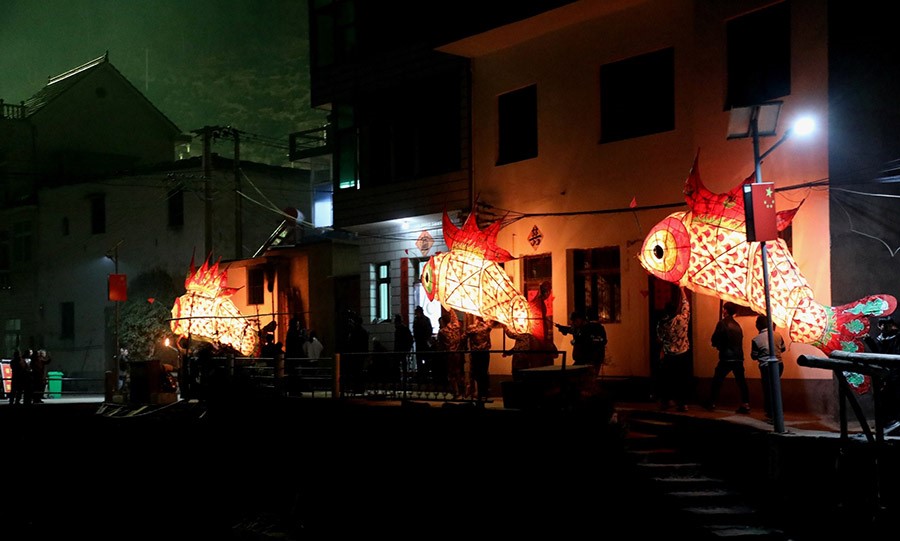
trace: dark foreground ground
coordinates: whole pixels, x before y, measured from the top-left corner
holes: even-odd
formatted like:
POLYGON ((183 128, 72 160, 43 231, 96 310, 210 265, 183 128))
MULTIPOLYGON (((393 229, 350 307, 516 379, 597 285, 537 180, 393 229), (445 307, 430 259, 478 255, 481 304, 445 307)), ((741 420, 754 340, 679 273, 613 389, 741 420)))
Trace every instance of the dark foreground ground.
POLYGON ((414 403, 392 407, 318 400, 283 403, 256 402, 206 411, 186 403, 147 417, 109 418, 96 414, 97 405, 67 408, 4 409, 0 416, 4 442, 5 494, 2 521, 4 539, 343 539, 358 536, 417 538, 461 536, 471 538, 551 535, 558 540, 597 535, 609 539, 641 539, 684 532, 631 479, 621 453, 621 429, 608 421, 612 406, 601 401, 572 413, 510 412, 464 406, 438 407, 414 403))
POLYGON ((103 403, 47 404, 25 407, 0 407, 4 502, 0 510, 0 539, 319 540, 362 536, 397 539, 460 538, 644 539, 674 537, 700 541, 714 538, 709 530, 690 520, 637 470, 626 449, 634 446, 640 418, 672 434, 672 442, 715 468, 776 509, 780 523, 791 527, 789 536, 754 538, 760 541, 810 541, 833 536, 866 539, 895 539, 891 520, 880 520, 877 534, 863 513, 848 513, 847 506, 864 507, 873 473, 879 474, 887 514, 895 508, 897 466, 892 449, 876 470, 849 447, 843 450, 831 427, 792 419, 788 435, 773 435, 765 422, 725 412, 660 413, 650 406, 615 404, 598 396, 569 411, 523 410, 428 403, 261 398, 219 406, 182 402, 155 410, 105 416, 103 403), (609 422, 613 411, 620 422, 609 422))

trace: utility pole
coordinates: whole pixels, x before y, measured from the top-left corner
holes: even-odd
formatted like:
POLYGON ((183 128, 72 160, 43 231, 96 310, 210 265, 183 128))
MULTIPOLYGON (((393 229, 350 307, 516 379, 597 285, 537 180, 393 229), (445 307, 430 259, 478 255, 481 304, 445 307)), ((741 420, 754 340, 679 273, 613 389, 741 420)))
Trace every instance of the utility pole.
POLYGON ((242 228, 242 197, 241 193, 242 189, 240 165, 240 136, 238 130, 232 128, 231 133, 233 138, 234 146, 233 168, 235 187, 235 228, 234 232, 235 254, 235 259, 241 259, 243 255, 242 228))
POLYGON ((212 191, 211 186, 212 178, 211 147, 212 127, 208 126, 204 126, 203 131, 203 155, 202 159, 203 165, 204 189, 204 223, 205 257, 209 257, 212 252, 212 191))

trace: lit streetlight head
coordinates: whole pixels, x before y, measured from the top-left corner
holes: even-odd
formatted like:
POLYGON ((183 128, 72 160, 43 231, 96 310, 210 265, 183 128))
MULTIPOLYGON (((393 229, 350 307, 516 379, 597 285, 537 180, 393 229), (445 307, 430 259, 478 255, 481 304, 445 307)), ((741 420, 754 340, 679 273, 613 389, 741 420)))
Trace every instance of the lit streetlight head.
POLYGON ((798 136, 807 136, 815 130, 815 120, 810 116, 804 116, 797 119, 792 126, 792 132, 798 136))

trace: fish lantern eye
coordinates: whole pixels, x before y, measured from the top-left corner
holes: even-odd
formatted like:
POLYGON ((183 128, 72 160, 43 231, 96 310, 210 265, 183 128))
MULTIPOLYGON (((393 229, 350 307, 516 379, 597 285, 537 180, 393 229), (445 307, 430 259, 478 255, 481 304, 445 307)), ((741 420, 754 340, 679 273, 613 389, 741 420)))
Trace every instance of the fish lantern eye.
POLYGON ((432 256, 426 264, 423 269, 421 280, 423 286, 426 294, 429 301, 433 301, 435 296, 436 287, 434 262, 434 258, 432 256))
POLYGON ((679 215, 673 215, 663 220, 652 229, 646 238, 639 259, 642 265, 648 272, 661 279, 671 282, 678 282, 684 274, 690 260, 690 237, 679 215))

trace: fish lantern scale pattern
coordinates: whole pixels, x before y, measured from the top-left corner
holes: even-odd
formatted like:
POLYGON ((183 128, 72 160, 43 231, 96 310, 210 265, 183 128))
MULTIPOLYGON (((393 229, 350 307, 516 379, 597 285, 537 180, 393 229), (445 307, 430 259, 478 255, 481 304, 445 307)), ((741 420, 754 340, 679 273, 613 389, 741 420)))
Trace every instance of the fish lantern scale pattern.
MULTIPOLYGON (((690 210, 672 213, 653 227, 646 237, 638 258, 642 266, 654 276, 703 294, 709 295, 747 307, 760 314, 766 314, 766 302, 762 260, 762 243, 747 241, 743 192, 743 186, 755 180, 752 175, 727 193, 716 194, 707 189, 700 180, 696 157, 683 191, 690 210)), ((870 317, 893 313, 897 302, 893 296, 884 294, 872 295, 841 306, 828 306, 816 302, 811 288, 793 258, 784 240, 780 238, 766 242, 771 313, 774 325, 786 330, 791 340, 820 348, 826 354, 836 350, 860 352, 863 348, 862 337, 868 333, 870 317)), ((789 225, 798 208, 776 213, 778 231, 789 225)))
POLYGON ((246 356, 252 355, 257 349, 259 342, 258 324, 244 317, 229 297, 237 290, 224 286, 227 282, 226 270, 219 271, 218 261, 210 267, 207 260, 200 268, 195 270, 193 260, 185 283, 186 293, 175 300, 171 313, 172 319, 170 324, 173 332, 177 335, 211 343, 218 347, 227 346, 246 356))
POLYGON ((499 322, 517 333, 530 333, 532 329, 532 315, 527 300, 517 290, 508 275, 499 264, 513 258, 508 252, 496 245, 496 238, 501 222, 495 222, 482 231, 478 229, 474 216, 470 214, 462 228, 457 228, 450 220, 445 211, 443 219, 444 239, 451 251, 437 254, 430 259, 422 275, 422 282, 429 300, 439 300, 443 306, 482 317, 486 320, 499 322))

